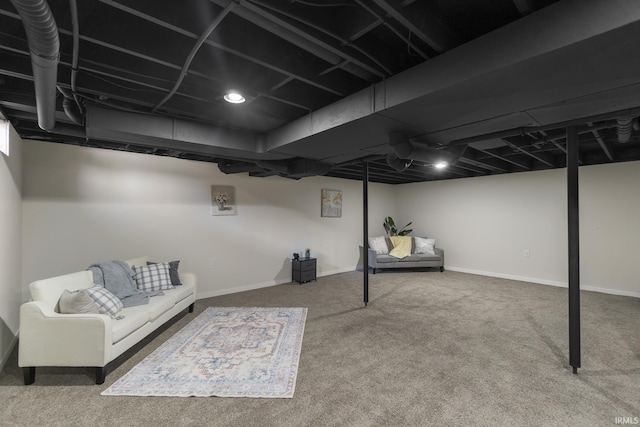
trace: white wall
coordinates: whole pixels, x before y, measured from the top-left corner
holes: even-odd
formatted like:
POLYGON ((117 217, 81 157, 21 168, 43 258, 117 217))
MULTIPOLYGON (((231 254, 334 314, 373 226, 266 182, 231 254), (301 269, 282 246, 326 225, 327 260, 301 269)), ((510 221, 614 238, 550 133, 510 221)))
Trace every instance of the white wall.
MULTIPOLYGON (((414 221, 414 234, 435 237, 439 246, 445 250, 445 264, 448 269, 555 285, 567 286, 567 201, 566 169, 553 170, 404 185, 398 188, 398 221, 403 222, 414 221), (524 250, 529 250, 530 256, 524 257, 524 250)), ((581 288, 640 297, 640 277, 635 269, 636 249, 640 241, 640 161, 606 165, 580 167, 580 212, 581 288)))
MULTIPOLYGON (((181 259, 181 269, 198 274, 200 298, 291 281, 289 256, 308 247, 319 260, 320 276, 353 269, 358 260, 362 229, 361 182, 322 177, 307 178, 297 181, 281 178, 252 178, 244 174, 224 175, 212 164, 169 158, 31 141, 23 141, 23 277, 23 286, 36 279, 81 270, 93 262, 147 255, 156 260, 181 259), (209 212, 209 189, 212 184, 234 185, 239 203, 237 216, 211 216, 209 212), (343 218, 320 218, 320 190, 324 188, 343 190, 343 218)), ((393 186, 370 184, 370 235, 382 235, 382 218, 391 214, 400 225, 413 220, 414 235, 434 236, 446 253, 446 266, 450 269, 557 285, 567 285, 566 170, 565 169, 393 186), (522 256, 525 249, 530 251, 530 257, 522 256)), ((640 162, 580 167, 582 288, 640 296, 640 285, 634 267, 634 251, 640 236, 640 196, 635 183, 640 182, 640 162)), ((10 242, 14 281, 20 241, 10 242)), ((12 197, 19 198, 19 191, 14 188, 12 197)), ((19 213, 13 221, 19 223, 19 213)))
MULTIPOLYGON (((359 257, 358 246, 362 240, 362 183, 355 181, 323 177, 306 178, 297 181, 278 177, 254 178, 246 174, 224 175, 214 164, 147 155, 31 141, 24 141, 23 244, 23 282, 28 283, 37 279, 84 269, 94 262, 148 255, 157 261, 181 260, 180 269, 198 274, 200 298, 291 281, 290 255, 310 247, 312 256, 318 257, 318 274, 323 275, 354 269, 359 257), (237 216, 210 216, 210 188, 211 184, 234 185, 238 202, 237 216), (323 188, 341 190, 343 194, 343 216, 339 218, 320 218, 320 193, 323 188)), ((384 216, 395 214, 394 187, 373 183, 370 187, 370 221, 372 233, 383 234, 382 223, 384 216)))
POLYGON ((8 356, 15 343, 19 328, 19 308, 23 298, 23 287, 21 287, 21 256, 22 252, 21 227, 21 149, 21 139, 11 127, 9 158, 0 152, 0 371, 6 362, 8 356))

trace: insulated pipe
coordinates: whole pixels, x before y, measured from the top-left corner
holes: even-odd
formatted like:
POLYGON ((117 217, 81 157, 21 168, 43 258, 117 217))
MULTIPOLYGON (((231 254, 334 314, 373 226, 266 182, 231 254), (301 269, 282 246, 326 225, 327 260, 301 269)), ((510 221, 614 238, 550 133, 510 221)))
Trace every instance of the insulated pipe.
POLYGON ((630 140, 632 132, 634 117, 630 116, 622 117, 617 118, 617 122, 618 126, 617 129, 618 143, 626 143, 630 140))
POLYGON ((60 45, 58 31, 52 12, 45 0, 10 0, 19 14, 24 26, 30 51, 34 81, 38 122, 39 127, 50 132, 55 126, 56 98, 57 68, 59 61, 59 55, 60 45))

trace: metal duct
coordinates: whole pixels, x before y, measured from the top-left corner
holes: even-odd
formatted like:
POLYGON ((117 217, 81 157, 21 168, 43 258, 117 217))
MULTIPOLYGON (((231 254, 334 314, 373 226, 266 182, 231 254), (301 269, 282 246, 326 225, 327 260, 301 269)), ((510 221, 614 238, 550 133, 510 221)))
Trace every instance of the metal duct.
POLYGON ((407 170, 412 164, 412 160, 398 158, 396 154, 391 153, 386 156, 386 160, 387 164, 395 170, 399 172, 403 172, 407 170))
POLYGON ((255 162, 259 167, 273 171, 274 171, 283 176, 291 178, 300 178, 310 176, 324 175, 330 171, 333 166, 330 164, 308 159, 294 159, 292 160, 262 160, 255 162))
POLYGON ((52 12, 45 0, 10 0, 19 14, 23 23, 27 37, 29 46, 33 72, 35 89, 37 114, 39 127, 50 132, 55 126, 56 98, 57 68, 59 61, 59 55, 60 45, 58 31, 52 12))
POLYGON ((466 146, 453 147, 451 150, 439 149, 417 142, 411 138, 402 138, 401 136, 392 134, 389 139, 391 148, 398 159, 404 159, 417 160, 432 164, 440 162, 446 162, 451 165, 456 162, 466 147, 466 146))
POLYGON ((262 172, 266 171, 265 169, 260 167, 255 164, 251 163, 247 163, 241 162, 243 163, 228 164, 222 161, 218 163, 218 167, 220 171, 226 174, 231 174, 251 172, 262 172))
POLYGON ((618 143, 626 143, 630 140, 633 128, 634 117, 626 116, 628 117, 623 117, 617 118, 617 123, 618 125, 617 129, 618 143))

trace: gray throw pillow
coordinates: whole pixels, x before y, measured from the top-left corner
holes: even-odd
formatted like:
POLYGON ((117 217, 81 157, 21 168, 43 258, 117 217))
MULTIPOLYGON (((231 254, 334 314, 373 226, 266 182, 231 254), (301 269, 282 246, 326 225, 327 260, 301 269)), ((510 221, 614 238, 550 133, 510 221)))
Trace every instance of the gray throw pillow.
POLYGON ((59 313, 64 314, 70 314, 93 313, 98 314, 102 312, 99 307, 84 289, 74 291, 64 290, 59 300, 58 306, 59 308, 59 313))

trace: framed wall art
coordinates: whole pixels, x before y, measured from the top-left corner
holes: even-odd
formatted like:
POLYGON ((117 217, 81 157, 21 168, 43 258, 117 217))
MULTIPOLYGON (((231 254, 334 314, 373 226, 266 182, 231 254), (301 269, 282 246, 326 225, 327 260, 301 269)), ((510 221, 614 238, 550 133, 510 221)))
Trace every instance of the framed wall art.
POLYGON ((321 192, 321 217, 341 217, 342 213, 342 192, 338 190, 322 189, 321 192))
POLYGON ((211 215, 215 216, 226 215, 236 215, 236 203, 235 190, 233 186, 215 185, 211 185, 211 215))

